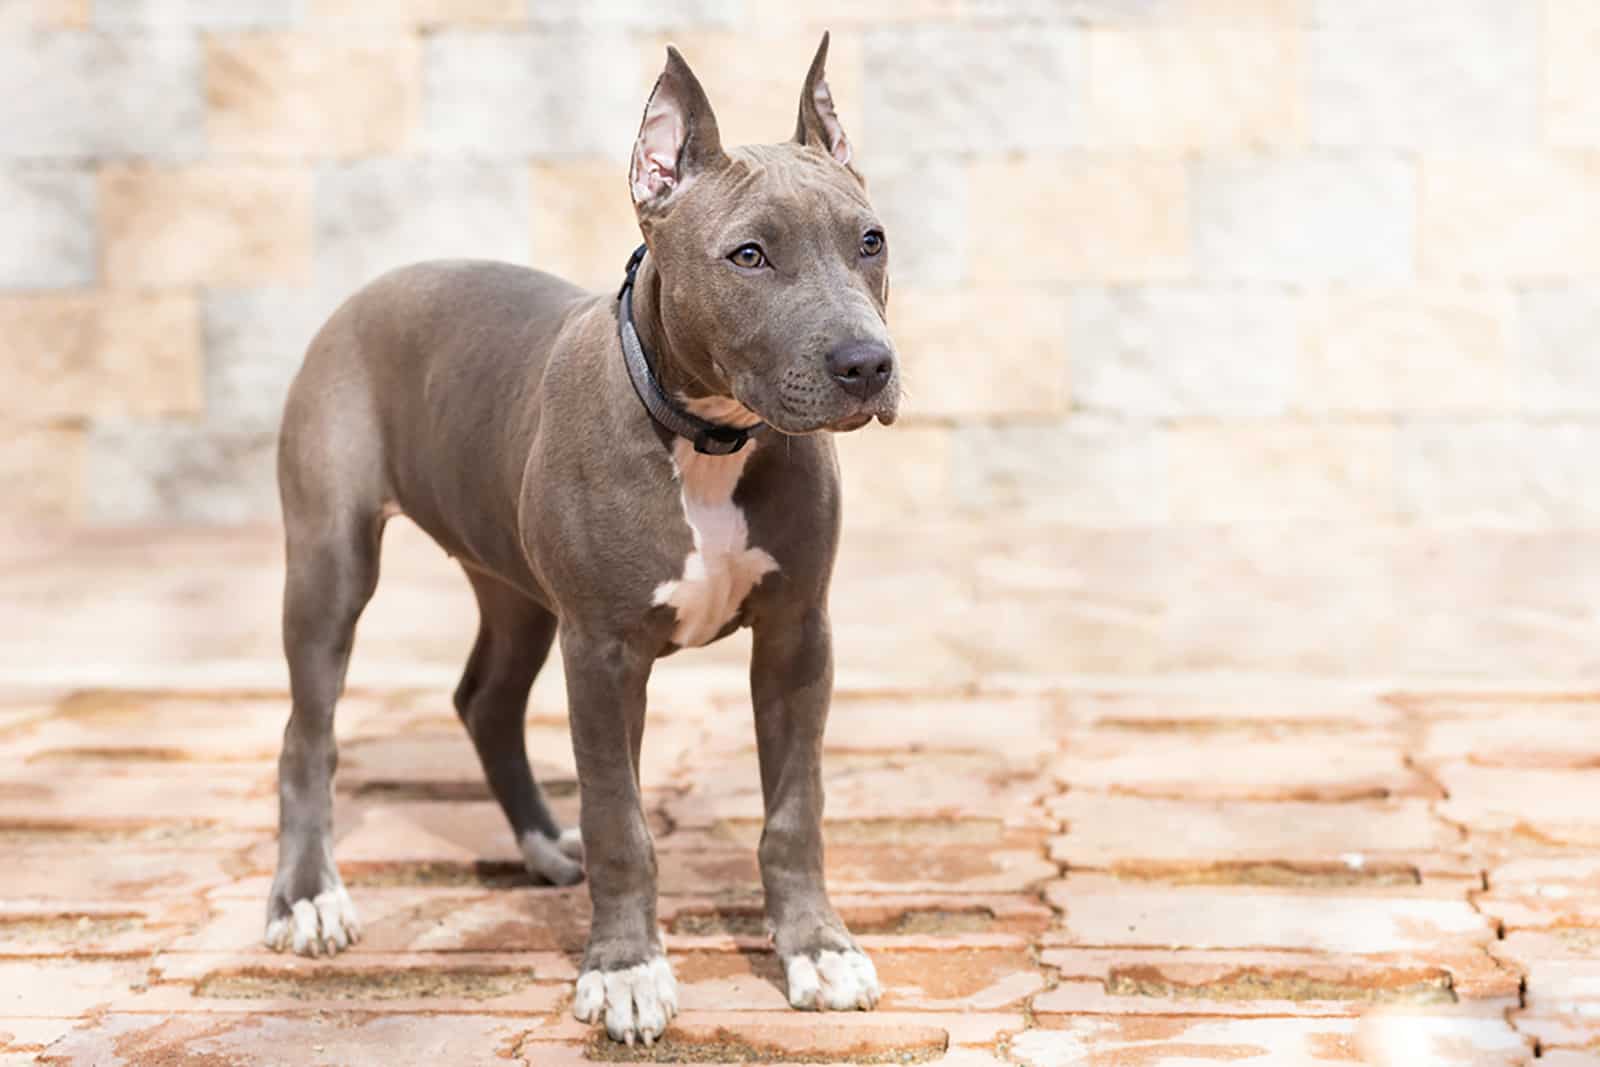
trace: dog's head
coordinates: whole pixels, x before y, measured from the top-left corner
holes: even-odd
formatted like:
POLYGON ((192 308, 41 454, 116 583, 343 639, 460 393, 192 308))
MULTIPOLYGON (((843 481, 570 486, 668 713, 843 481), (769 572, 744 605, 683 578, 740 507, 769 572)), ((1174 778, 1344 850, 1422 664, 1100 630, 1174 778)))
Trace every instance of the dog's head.
POLYGON ((730 397, 782 433, 856 429, 876 417, 886 424, 896 418, 900 392, 897 363, 885 320, 888 291, 888 236, 871 206, 824 77, 828 40, 825 34, 803 85, 796 132, 789 142, 724 150, 706 93, 678 51, 669 46, 667 63, 651 94, 632 156, 630 183, 639 222, 660 277, 661 329, 682 371, 711 397, 730 397))

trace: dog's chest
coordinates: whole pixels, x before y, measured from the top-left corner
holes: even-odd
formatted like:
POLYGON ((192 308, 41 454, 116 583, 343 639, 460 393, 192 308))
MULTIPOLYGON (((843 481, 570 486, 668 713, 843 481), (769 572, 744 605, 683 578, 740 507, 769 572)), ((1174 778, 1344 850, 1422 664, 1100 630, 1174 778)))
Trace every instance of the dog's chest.
POLYGON ((663 582, 654 590, 653 604, 672 607, 676 617, 672 640, 681 647, 693 647, 709 643, 734 616, 753 587, 779 565, 767 551, 751 546, 745 513, 734 503, 733 494, 751 451, 749 447, 729 456, 710 456, 697 453, 688 441, 674 441, 673 459, 680 486, 680 498, 684 519, 692 534, 693 547, 683 563, 681 577, 663 582))

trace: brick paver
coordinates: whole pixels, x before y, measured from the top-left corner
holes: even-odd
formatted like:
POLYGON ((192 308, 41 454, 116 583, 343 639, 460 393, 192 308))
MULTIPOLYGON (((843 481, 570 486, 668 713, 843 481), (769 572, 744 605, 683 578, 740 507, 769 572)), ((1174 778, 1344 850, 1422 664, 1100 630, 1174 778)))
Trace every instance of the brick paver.
MULTIPOLYGON (((1296 683, 1239 691, 1201 683, 976 686, 844 684, 829 728, 827 860, 837 905, 876 961, 885 992, 877 1013, 819 1016, 790 1012, 763 929, 754 849, 762 816, 747 706, 737 676, 695 664, 658 675, 646 741, 644 798, 659 847, 662 920, 685 1008, 656 1059, 697 1062, 934 1062, 950 1067, 1173 1067, 1195 1063, 1465 1065, 1600 1063, 1599 695, 1516 692, 1402 692, 1296 683)), ((335 960, 276 956, 258 943, 274 852, 274 759, 287 699, 259 659, 222 666, 215 641, 201 641, 171 683, 75 681, 73 665, 27 665, 0 688, 0 1063, 576 1064, 626 1056, 570 1017, 568 1004, 589 912, 586 890, 531 886, 449 705, 449 679, 415 671, 386 685, 369 670, 339 713, 338 854, 364 920, 364 941, 335 960)), ((562 819, 574 819, 578 801, 558 689, 541 682, 527 729, 535 762, 562 819)), ((398 664, 411 646, 378 638, 373 658, 398 664)))

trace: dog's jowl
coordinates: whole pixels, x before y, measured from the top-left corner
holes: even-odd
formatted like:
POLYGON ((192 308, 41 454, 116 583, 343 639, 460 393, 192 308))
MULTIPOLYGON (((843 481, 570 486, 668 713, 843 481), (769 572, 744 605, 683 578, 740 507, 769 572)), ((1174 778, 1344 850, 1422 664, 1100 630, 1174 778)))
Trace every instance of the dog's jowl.
POLYGON ((439 260, 383 275, 344 304, 315 337, 289 396, 281 437, 279 473, 287 542, 284 636, 293 702, 280 760, 280 856, 268 903, 267 944, 312 955, 339 951, 359 939, 356 910, 334 863, 332 833, 333 720, 358 618, 377 584, 382 526, 391 515, 405 514, 460 563, 480 605, 479 632, 453 700, 533 876, 555 885, 588 879, 594 915, 572 1009, 622 1041, 654 1040, 676 1012, 677 989, 656 921, 656 862, 637 783, 649 673, 657 657, 752 627, 751 688, 766 820, 759 849, 767 918, 796 1008, 870 1009, 878 998, 877 976, 830 904, 823 882, 821 747, 833 676, 827 600, 841 513, 832 433, 895 420, 901 386, 885 319, 888 249, 824 79, 826 36, 802 87, 795 135, 785 143, 724 149, 704 90, 674 49, 647 103, 627 178, 644 241, 611 293, 589 294, 549 274, 492 262, 439 260), (559 634, 581 795, 580 833, 557 825, 530 770, 523 727, 529 688, 559 634))

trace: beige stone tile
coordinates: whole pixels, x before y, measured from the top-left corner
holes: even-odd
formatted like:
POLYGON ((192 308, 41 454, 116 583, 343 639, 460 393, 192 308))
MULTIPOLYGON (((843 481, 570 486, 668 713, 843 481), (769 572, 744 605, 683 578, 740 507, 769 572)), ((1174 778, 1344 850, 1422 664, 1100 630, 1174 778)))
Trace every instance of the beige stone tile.
POLYGON ((1171 467, 1173 515, 1178 519, 1211 522, 1260 519, 1322 519, 1367 520, 1386 518, 1394 513, 1394 445, 1392 428, 1383 425, 1276 423, 1179 425, 1169 431, 1168 451, 1171 467))
POLYGON ((1223 882, 1269 881, 1276 872, 1286 884, 1324 885, 1403 884, 1410 880, 1415 854, 1449 850, 1461 844, 1461 833, 1432 813, 1428 802, 1419 798, 1366 800, 1343 803, 1232 801, 1197 803, 1187 797, 1172 799, 1071 791, 1048 802, 1049 813, 1065 822, 1066 834, 1052 841, 1052 857, 1073 869, 1100 868, 1132 875, 1223 882))
POLYGON ((1064 15, 1092 25, 1146 25, 1156 20, 1171 24, 1230 25, 1293 25, 1303 23, 1307 16, 1305 0, 965 0, 967 13, 975 18, 1035 21, 1048 17, 1064 15))
POLYGON ((1066 323, 1060 300, 1049 291, 1022 286, 985 285, 961 288, 902 287, 893 292, 889 323, 902 364, 904 399, 901 413, 919 416, 995 416, 1063 413, 1068 399, 1066 323))
MULTIPOLYGON (((315 1013, 284 1016, 240 1014, 236 1011, 205 1014, 162 1014, 110 1013, 97 1016, 54 1045, 43 1062, 60 1064, 110 1062, 127 1056, 152 1062, 192 1056, 197 1048, 223 1060, 261 1059, 266 1049, 283 1063, 352 1063, 371 1059, 377 1049, 388 1067, 416 1067, 450 1061, 493 1062, 507 1049, 521 1044, 529 1025, 515 1016, 422 1014, 352 1015, 337 1024, 315 1013)), ((255 1001, 236 1001, 246 1012, 255 1001)))
POLYGON ((303 0, 230 0, 225 4, 212 0, 91 0, 94 24, 98 28, 117 30, 135 29, 165 31, 231 29, 285 25, 300 18, 303 7, 303 0))
MULTIPOLYGON (((1399 648, 1394 665, 1412 677, 1478 677, 1566 679, 1589 677, 1600 667, 1600 618, 1593 612, 1600 593, 1600 534, 1591 529, 1560 528, 1540 531, 1489 528, 1504 518, 1468 518, 1432 508, 1423 513, 1431 524, 1455 518, 1457 527, 1412 525, 1397 542, 1388 567, 1395 598, 1390 615, 1404 624, 1392 634, 1399 648)), ((1509 722, 1524 719, 1523 705, 1515 699, 1497 703, 1478 703, 1478 714, 1504 716, 1509 722)), ((1459 490, 1489 498, 1514 490, 1491 479, 1459 490)), ((1522 497, 1560 491, 1556 484, 1544 489, 1535 484, 1515 491, 1522 497)), ((1471 462, 1493 468, 1494 455, 1487 451, 1471 462)))
POLYGON ((201 352, 197 300, 192 293, 116 291, 0 296, 0 362, 15 369, 14 387, 0 394, 0 413, 35 420, 127 415, 148 416, 197 413, 201 406, 201 352))
POLYGON ((1089 725, 1166 730, 1253 729, 1267 727, 1342 729, 1397 726, 1404 713, 1366 681, 1342 682, 1314 678, 1288 679, 1247 675, 1224 681, 1212 678, 1202 689, 1177 679, 1136 679, 1068 692, 1064 698, 1074 721, 1089 725))
MULTIPOLYGON (((527 29, 490 30, 469 26, 442 27, 426 36, 424 63, 425 100, 423 144, 432 161, 464 160, 483 170, 485 160, 515 161, 520 170, 530 158, 612 158, 625 170, 650 89, 666 60, 664 48, 652 49, 643 36, 625 31, 605 16, 615 4, 554 4, 557 24, 527 29), (600 16, 592 25, 561 24, 563 13, 584 22, 589 14, 600 16)), ((703 78, 716 57, 685 52, 703 78)), ((795 104, 784 110, 791 130, 795 104)), ((724 99, 712 92, 713 103, 720 111, 724 99)), ((536 19, 546 5, 529 7, 536 19)))
POLYGON ((1195 271, 1209 278, 1273 282, 1319 282, 1341 280, 1399 281, 1412 279, 1416 270, 1416 166, 1408 157, 1374 154, 1285 153, 1196 155, 1188 168, 1195 271))
POLYGON ((1023 21, 982 23, 928 21, 915 24, 883 26, 865 33, 865 66, 870 75, 866 84, 863 141, 876 151, 935 156, 1061 151, 1082 145, 1080 112, 1084 81, 1084 49, 1080 27, 1059 21, 1045 32, 1023 21))
POLYGON ((1303 520, 1299 521, 1177 525, 1165 530, 1175 575, 1167 590, 1171 606, 1160 666, 1169 671, 1254 673, 1282 676, 1371 678, 1412 669, 1410 641, 1395 603, 1398 583, 1391 568, 1395 537, 1392 526, 1356 521, 1303 520))
POLYGON ((418 127, 421 89, 421 47, 414 37, 365 37, 351 42, 313 34, 290 32, 213 35, 206 40, 207 133, 213 151, 221 154, 346 157, 406 151, 418 127))
MULTIPOLYGON (((0 287, 30 290, 88 285, 97 280, 97 209, 94 177, 86 167, 30 163, 0 167, 0 287)), ((0 51, 8 43, 0 37, 0 51)), ((8 129, 8 144, 15 144, 8 129)))
POLYGON ((1167 518, 1169 474, 1164 437, 1145 423, 1075 415, 1065 420, 968 425, 957 428, 952 457, 952 483, 958 508, 969 518, 984 517, 991 523, 1003 516, 1034 521, 1108 526, 1158 522, 1167 518))
POLYGON ((1071 876, 1046 888, 1046 901, 1062 912, 1063 943, 1081 946, 1134 946, 1203 949, 1294 949, 1318 952, 1364 954, 1402 952, 1467 951, 1494 941, 1494 925, 1470 905, 1464 888, 1393 887, 1364 891, 1345 889, 1320 890, 1144 883, 1091 874, 1071 876))
POLYGON ((1383 147, 1403 151, 1447 145, 1482 151, 1527 146, 1537 141, 1540 64, 1538 3, 1466 3, 1366 6, 1357 2, 1322 4, 1316 24, 1307 31, 1307 72, 1305 87, 1313 142, 1328 148, 1383 147))
POLYGON ((90 0, 0 0, 0 28, 41 26, 65 28, 79 28, 87 26, 89 20, 90 0))
POLYGON ((1600 359, 1595 358, 1595 339, 1600 337, 1600 287, 1577 280, 1570 283, 1522 288, 1515 295, 1514 331, 1517 397, 1521 413, 1541 415, 1591 415, 1600 412, 1600 359))
POLYGON ((1550 530, 1591 526, 1600 514, 1600 486, 1592 476, 1593 457, 1600 446, 1600 426, 1581 420, 1539 421, 1452 418, 1408 422, 1397 431, 1398 507, 1403 516, 1438 525, 1516 526, 1550 530))
POLYGON ((1046 949, 1040 956, 1045 965, 1055 968, 1063 980, 1059 987, 1035 999, 1032 1006, 1042 1025, 1059 1025, 1074 1015, 1319 1016, 1365 1016, 1381 1003, 1403 1003, 1414 1010, 1455 1013, 1489 1019, 1518 1006, 1519 974, 1473 946, 1443 955, 1391 954, 1372 956, 1307 954, 1288 950, 1046 949))
POLYGON ((1087 140, 1094 146, 1157 148, 1166 150, 1296 144, 1304 137, 1300 35, 1288 30, 1178 27, 1159 25, 1152 27, 1095 27, 1088 32, 1087 140))
POLYGON ((619 284, 627 257, 642 239, 628 190, 626 165, 613 160, 566 160, 533 164, 530 177, 530 198, 532 225, 532 265, 594 289, 611 289, 619 284))
POLYGON ((1164 19, 1177 22, 1215 23, 1229 25, 1297 25, 1305 20, 1305 0, 1165 0, 1155 5, 1127 4, 1114 0, 1085 0, 1085 8, 1098 7, 1124 13, 1141 13, 1148 10, 1164 19))
MULTIPOLYGON (((711 100, 724 146, 785 141, 793 135, 801 87, 820 38, 814 28, 782 27, 755 31, 693 30, 674 33, 671 39, 692 66, 711 100)), ((857 34, 837 34, 831 38, 827 67, 827 81, 846 135, 858 138, 863 128, 863 65, 861 37, 857 34)), ((662 69, 668 37, 660 36, 639 49, 642 81, 646 95, 662 69)))
POLYGON ((1282 735, 1153 733, 1143 730, 1100 730, 1066 738, 1064 752, 1054 761, 1053 772, 1071 790, 1100 790, 1157 798, 1256 800, 1267 801, 1343 801, 1395 796, 1430 796, 1431 789, 1426 780, 1406 766, 1398 738, 1375 733, 1322 735, 1308 732, 1282 735))
POLYGON ((1167 607, 1168 545, 1157 528, 1145 526, 1098 528, 1073 525, 1033 526, 1024 532, 989 519, 976 551, 979 605, 963 639, 985 676, 1001 673, 1120 674, 1148 671, 1162 654, 1167 607))
POLYGON ((310 0, 308 14, 311 21, 398 24, 428 26, 445 25, 453 23, 486 24, 518 23, 527 20, 528 0, 391 0, 385 3, 371 3, 366 0, 310 0))
POLYGON ((1438 278, 1485 278, 1524 281, 1553 280, 1576 274, 1600 274, 1600 157, 1576 154, 1518 153, 1424 157, 1421 166, 1418 236, 1422 274, 1438 278))
POLYGON ((1421 750, 1415 753, 1418 760, 1429 763, 1466 760, 1480 766, 1535 767, 1600 767, 1600 730, 1596 730, 1596 708, 1592 705, 1553 702, 1523 706, 1514 715, 1441 718, 1423 726, 1421 750))
POLYGON ((1301 291, 1288 285, 1153 285, 1074 286, 1067 299, 1071 390, 1074 404, 1080 408, 1132 416, 1157 417, 1205 416, 1220 417, 1283 415, 1289 408, 1299 356, 1301 291))
POLYGON ((1449 796, 1438 808, 1443 817, 1466 826, 1476 835, 1502 835, 1532 848, 1562 846, 1591 849, 1600 843, 1600 784, 1591 768, 1483 767, 1465 761, 1441 765, 1435 774, 1449 796))
POLYGON ((943 427, 898 424, 888 428, 876 424, 834 438, 839 460, 844 521, 847 525, 880 527, 944 517, 950 510, 950 456, 952 431, 943 427))
POLYGON ((1008 1049, 1012 1058, 1026 1067, 1056 1067, 1095 1063, 1103 1054, 1104 1062, 1173 1067, 1224 1060, 1249 1067, 1335 1067, 1356 1063, 1400 1067, 1518 1067, 1529 1062, 1528 1042, 1502 1018, 1491 1019, 1417 1015, 1383 1019, 1381 1024, 1334 1018, 1153 1019, 1140 1016, 1081 1015, 1064 1020, 1061 1029, 1039 1029, 1015 1036, 1008 1049), (1367 1041, 1378 1041, 1381 1048, 1396 1047, 1396 1059, 1366 1059, 1367 1041), (1367 1037, 1374 1025, 1382 1027, 1379 1037, 1367 1037))
POLYGON ((859 27, 885 23, 901 23, 960 16, 969 5, 969 0, 900 0, 892 4, 862 4, 854 0, 822 0, 802 5, 783 0, 745 0, 743 7, 746 20, 755 25, 801 23, 813 29, 832 28, 836 38, 859 27))
POLYGON ((81 427, 49 426, 24 427, 8 434, 7 443, 0 450, 0 499, 5 503, 0 509, 0 528, 45 526, 78 520, 83 512, 83 485, 87 438, 81 427))
POLYGON ((1600 74, 1593 59, 1600 51, 1600 8, 1587 0, 1544 0, 1544 43, 1543 126, 1547 141, 1560 146, 1600 146, 1600 74))
POLYGON ((174 167, 114 166, 102 170, 100 184, 104 276, 112 283, 141 285, 240 284, 301 280, 308 274, 311 257, 311 177, 306 170, 245 165, 199 164, 174 167))
POLYGON ((1337 287, 1305 301, 1302 318, 1303 346, 1297 385, 1297 409, 1322 413, 1382 413, 1503 412, 1513 403, 1510 334, 1515 315, 1511 293, 1498 288, 1458 286, 1388 287, 1337 287))
POLYGON ((0 987, 7 991, 6 1014, 11 1015, 81 1015, 126 993, 129 987, 140 982, 147 970, 144 960, 79 961, 56 959, 52 960, 0 960, 0 987))
POLYGON ((980 159, 971 164, 971 272, 979 282, 1169 279, 1186 273, 1189 261, 1189 215, 1183 167, 1179 162, 1152 158, 1102 158, 1070 155, 1013 159, 980 159))

